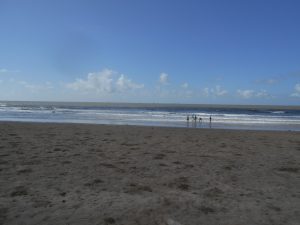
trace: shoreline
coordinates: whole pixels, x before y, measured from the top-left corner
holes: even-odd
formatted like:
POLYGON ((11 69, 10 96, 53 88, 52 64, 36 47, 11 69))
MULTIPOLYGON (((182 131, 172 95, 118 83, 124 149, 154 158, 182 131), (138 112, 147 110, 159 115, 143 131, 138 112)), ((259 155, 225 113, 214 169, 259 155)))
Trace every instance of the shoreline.
POLYGON ((38 102, 11 102, 0 105, 0 121, 16 121, 74 123, 100 124, 133 125, 168 127, 195 127, 194 120, 187 124, 187 117, 194 115, 198 118, 196 125, 197 128, 210 128, 209 118, 212 117, 212 128, 247 130, 291 130, 300 131, 300 110, 295 108, 274 108, 258 106, 231 106, 233 107, 217 105, 212 106, 204 105, 198 107, 190 105, 161 105, 145 104, 139 105, 127 103, 120 104, 114 103, 60 103, 38 102))
POLYGON ((300 140, 298 132, 200 129, 162 127, 103 125, 80 124, 0 122, 0 224, 96 224, 153 225, 158 224, 171 225, 218 224, 222 225, 235 224, 294 225, 299 221, 300 189, 299 175, 300 171, 300 140))
POLYGON ((189 125, 189 126, 172 125, 168 125, 150 124, 152 123, 146 124, 143 123, 139 124, 134 124, 112 123, 104 123, 98 122, 100 123, 76 122, 66 121, 62 122, 56 121, 35 121, 29 120, 31 121, 18 120, 20 121, 12 120, 0 120, 0 124, 5 123, 22 123, 31 124, 29 123, 38 124, 54 124, 85 125, 108 126, 122 126, 145 127, 155 127, 159 128, 190 129, 209 130, 213 130, 244 131, 262 131, 271 132, 275 131, 280 132, 300 132, 300 128, 296 128, 292 129, 288 128, 281 128, 285 126, 282 125, 278 127, 282 127, 280 128, 263 128, 263 126, 259 127, 260 126, 236 125, 222 125, 215 123, 211 123, 214 124, 210 127, 208 122, 202 122, 205 124, 201 127, 198 125, 195 127, 191 121, 189 125))

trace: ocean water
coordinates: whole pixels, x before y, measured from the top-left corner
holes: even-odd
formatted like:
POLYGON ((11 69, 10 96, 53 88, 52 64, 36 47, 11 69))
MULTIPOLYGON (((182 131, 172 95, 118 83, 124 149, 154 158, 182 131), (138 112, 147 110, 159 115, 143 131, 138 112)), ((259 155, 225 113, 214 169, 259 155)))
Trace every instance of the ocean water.
POLYGON ((177 127, 204 128, 246 129, 255 130, 285 130, 300 131, 300 107, 296 106, 239 106, 217 105, 191 105, 169 104, 142 104, 120 103, 82 103, 60 102, 14 102, 0 101, 0 121, 46 122, 70 123, 106 124, 129 125, 162 126, 177 127), (202 118, 202 122, 186 121, 188 115, 195 115, 202 118), (211 115, 212 123, 208 122, 211 115))

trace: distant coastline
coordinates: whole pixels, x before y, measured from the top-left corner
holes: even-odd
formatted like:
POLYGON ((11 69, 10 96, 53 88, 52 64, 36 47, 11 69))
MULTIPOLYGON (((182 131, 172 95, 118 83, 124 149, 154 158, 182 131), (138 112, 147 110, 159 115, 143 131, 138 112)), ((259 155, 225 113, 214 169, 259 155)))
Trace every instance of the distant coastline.
POLYGON ((181 108, 192 108, 196 109, 209 108, 216 109, 220 108, 237 109, 259 109, 282 110, 300 110, 300 105, 257 105, 235 104, 196 104, 174 103, 141 103, 131 102, 127 103, 123 102, 84 102, 78 101, 80 102, 70 101, 14 101, 0 100, 0 103, 6 103, 14 105, 22 105, 26 106, 31 105, 38 105, 45 106, 43 105, 64 106, 84 106, 113 107, 117 107, 140 108, 153 108, 151 107, 160 108, 174 108, 172 107, 181 108))

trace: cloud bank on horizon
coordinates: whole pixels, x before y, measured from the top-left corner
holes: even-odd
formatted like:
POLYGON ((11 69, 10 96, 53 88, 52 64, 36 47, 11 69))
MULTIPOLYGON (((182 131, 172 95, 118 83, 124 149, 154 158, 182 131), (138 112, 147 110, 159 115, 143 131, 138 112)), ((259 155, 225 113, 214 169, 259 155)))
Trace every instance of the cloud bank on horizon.
MULTIPOLYGON (((228 98, 233 99, 239 103, 252 103, 259 100, 264 104, 281 96, 273 95, 262 89, 243 89, 229 90, 218 84, 210 87, 198 86, 191 86, 185 80, 180 84, 173 84, 170 80, 170 75, 164 72, 157 75, 156 84, 152 87, 139 82, 134 81, 126 75, 110 69, 104 69, 98 72, 91 72, 86 75, 68 82, 53 83, 48 81, 43 83, 30 83, 27 81, 16 79, 9 75, 4 76, 9 79, 0 79, 0 91, 5 90, 7 98, 1 100, 42 100, 55 101, 59 100, 64 101, 110 101, 149 102, 164 103, 168 102, 173 103, 218 103, 220 100, 228 98), (59 99, 47 99, 47 96, 59 96, 59 99), (22 96, 23 93, 27 93, 27 96, 22 96)), ((286 98, 300 100, 300 83, 296 83, 286 98)), ((227 103, 232 104, 232 101, 227 103)))
POLYGON ((0 100, 77 101, 98 101, 170 103, 257 104, 300 105, 300 28, 300 2, 292 0, 282 1, 277 0, 267 1, 252 0, 246 3, 241 1, 178 1, 113 1, 109 0, 97 1, 70 0, 52 1, 39 1, 1 0, 0 5, 0 25, 1 29, 0 54, 0 100))

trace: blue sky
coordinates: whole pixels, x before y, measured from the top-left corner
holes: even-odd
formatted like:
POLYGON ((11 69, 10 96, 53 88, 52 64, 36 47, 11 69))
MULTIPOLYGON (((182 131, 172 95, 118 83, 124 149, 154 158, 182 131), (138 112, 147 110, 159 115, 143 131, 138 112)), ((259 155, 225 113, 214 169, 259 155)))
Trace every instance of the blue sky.
POLYGON ((92 101, 145 102, 244 104, 271 104, 300 105, 300 1, 283 0, 228 0, 186 1, 166 0, 118 0, 97 1, 85 0, 70 1, 62 0, 0 0, 0 100, 92 101))

